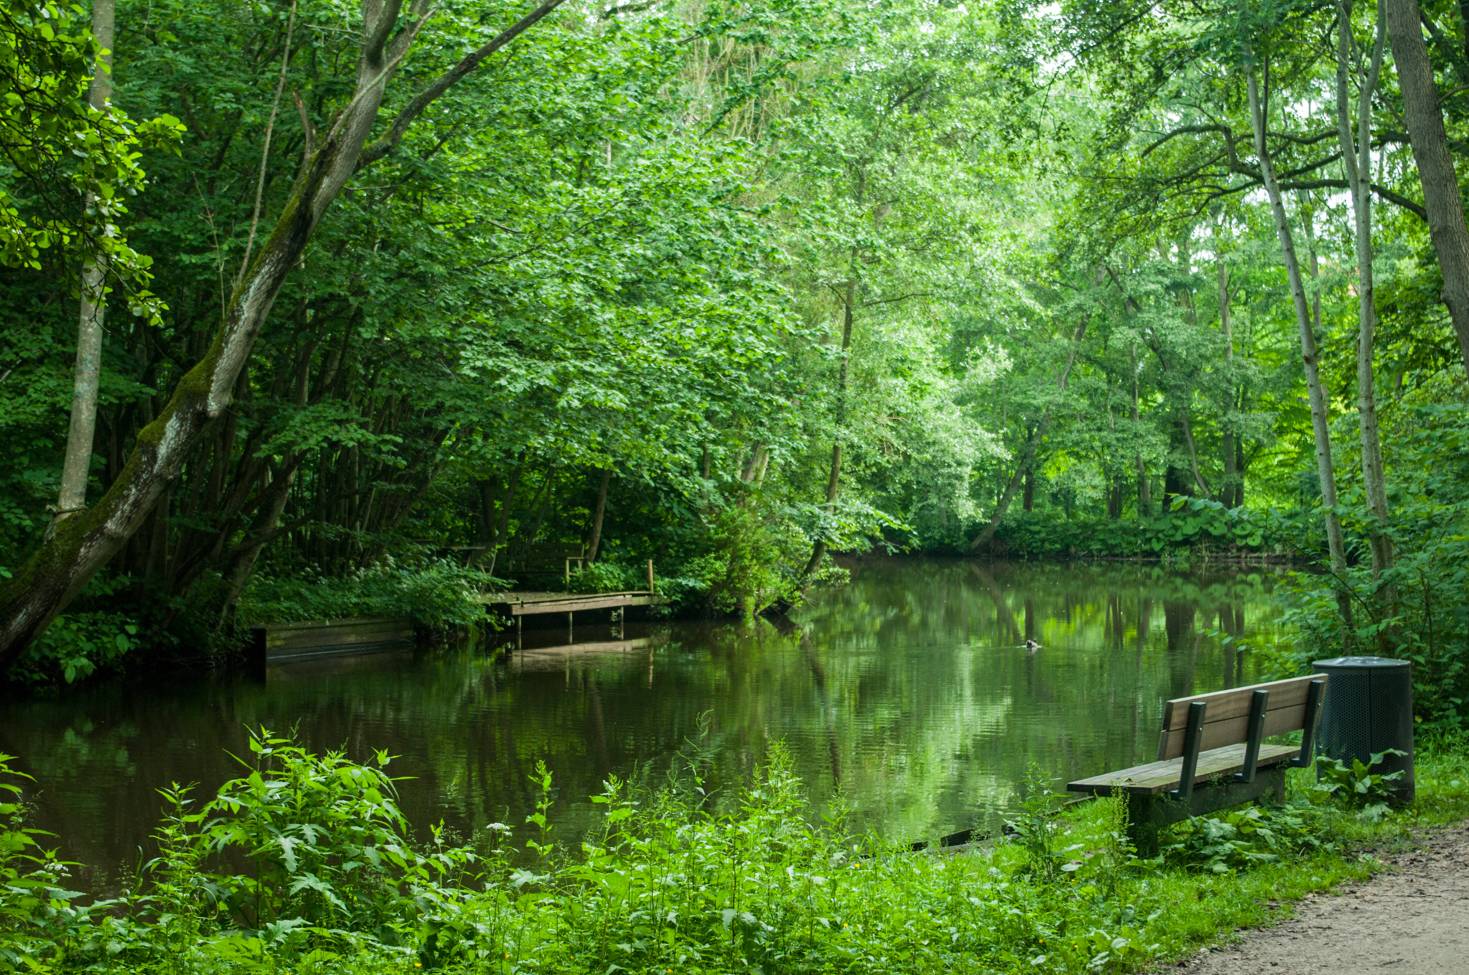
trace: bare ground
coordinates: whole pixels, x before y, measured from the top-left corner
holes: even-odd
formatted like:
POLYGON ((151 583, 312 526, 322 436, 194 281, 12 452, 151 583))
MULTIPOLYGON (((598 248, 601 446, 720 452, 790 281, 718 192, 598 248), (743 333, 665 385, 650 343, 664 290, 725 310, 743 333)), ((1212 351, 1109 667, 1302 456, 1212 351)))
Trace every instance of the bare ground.
POLYGON ((1235 943, 1213 948, 1164 971, 1171 975, 1441 975, 1469 975, 1469 824, 1424 834, 1417 849, 1385 857, 1387 868, 1367 881, 1327 894, 1312 895, 1298 904, 1292 918, 1270 928, 1248 931, 1235 943))

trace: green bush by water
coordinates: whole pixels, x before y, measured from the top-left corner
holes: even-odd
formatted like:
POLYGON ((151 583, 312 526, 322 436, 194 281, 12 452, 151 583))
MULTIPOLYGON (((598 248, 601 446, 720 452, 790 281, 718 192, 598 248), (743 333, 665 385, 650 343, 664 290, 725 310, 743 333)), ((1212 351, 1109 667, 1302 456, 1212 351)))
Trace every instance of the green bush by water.
MULTIPOLYGON (((1047 800, 1035 797, 1020 810, 1015 841, 947 854, 914 854, 847 830, 839 811, 821 819, 812 813, 780 747, 733 802, 715 802, 695 767, 657 791, 636 790, 614 777, 596 800, 605 811, 601 827, 575 850, 559 845, 548 815, 555 794, 550 773, 540 768, 532 783, 540 799, 518 842, 510 827, 492 823, 472 847, 433 829, 425 843, 410 840, 383 753, 360 765, 335 752, 317 756, 264 731, 254 735, 239 776, 202 804, 184 787, 166 789, 156 855, 119 897, 95 903, 66 890, 67 868, 43 848, 52 840, 25 826, 18 775, 0 758, 0 963, 31 973, 369 973, 425 970, 458 973, 947 972, 951 971, 1128 972, 1182 953, 1232 927, 1265 919, 1272 905, 1371 869, 1332 845, 1401 835, 1413 813, 1374 823, 1321 800, 1276 811, 1242 810, 1185 827, 1164 861, 1138 862, 1126 846, 1120 802, 1094 802, 1058 818, 1047 800)), ((1462 756, 1427 762, 1419 776, 1424 817, 1440 820, 1469 813, 1469 778, 1462 756)))
POLYGON ((241 599, 238 615, 241 625, 339 619, 361 616, 410 616, 421 630, 441 632, 481 621, 485 611, 473 598, 481 592, 503 586, 503 582, 482 571, 445 559, 409 565, 387 560, 346 576, 311 578, 261 576, 254 578, 241 599))
POLYGON ((1306 514, 1228 507, 1204 498, 1182 498, 1177 509, 1157 515, 1126 519, 1092 517, 1057 519, 1054 513, 1022 513, 1008 517, 996 532, 996 546, 1015 557, 1046 559, 1087 558, 1175 558, 1192 550, 1211 557, 1272 556, 1292 560, 1311 548, 1310 520, 1306 514))

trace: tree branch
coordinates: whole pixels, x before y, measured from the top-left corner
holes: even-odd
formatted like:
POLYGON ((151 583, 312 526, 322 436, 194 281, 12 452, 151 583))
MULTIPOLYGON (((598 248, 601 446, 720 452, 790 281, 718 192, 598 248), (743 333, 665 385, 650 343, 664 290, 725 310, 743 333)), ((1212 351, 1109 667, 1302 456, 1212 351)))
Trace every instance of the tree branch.
POLYGON ((401 141, 411 124, 437 99, 476 68, 486 59, 561 5, 565 0, 544 0, 537 8, 487 43, 462 59, 452 68, 440 76, 416 95, 396 116, 387 134, 364 150, 358 162, 358 169, 365 168, 393 151, 401 141))
POLYGON ((251 219, 244 253, 232 287, 238 289, 249 266, 261 216, 273 131, 286 82, 292 51, 292 43, 297 11, 297 0, 292 0, 287 23, 280 69, 264 136, 251 219))

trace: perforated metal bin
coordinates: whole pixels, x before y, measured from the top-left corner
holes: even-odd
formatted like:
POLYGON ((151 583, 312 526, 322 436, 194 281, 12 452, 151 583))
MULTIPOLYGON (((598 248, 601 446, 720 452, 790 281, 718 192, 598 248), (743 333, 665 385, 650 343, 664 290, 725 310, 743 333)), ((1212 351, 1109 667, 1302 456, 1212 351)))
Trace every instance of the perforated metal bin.
POLYGON ((1373 754, 1395 749, 1405 754, 1388 756, 1375 771, 1386 773, 1402 770, 1404 774, 1393 786, 1396 802, 1407 803, 1414 797, 1412 665, 1407 661, 1375 656, 1336 657, 1314 662, 1315 669, 1329 676, 1318 738, 1318 753, 1349 763, 1355 758, 1367 763, 1373 754))

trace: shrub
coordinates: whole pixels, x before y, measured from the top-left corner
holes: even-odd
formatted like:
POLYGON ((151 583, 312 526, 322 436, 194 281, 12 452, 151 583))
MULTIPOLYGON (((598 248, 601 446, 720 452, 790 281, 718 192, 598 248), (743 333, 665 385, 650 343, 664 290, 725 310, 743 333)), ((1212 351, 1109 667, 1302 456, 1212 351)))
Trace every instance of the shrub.
POLYGON ((189 790, 175 786, 164 791, 167 815, 157 834, 160 854, 145 866, 138 891, 124 899, 133 920, 149 925, 149 936, 135 941, 127 953, 132 964, 152 964, 181 954, 200 966, 260 957, 311 959, 365 952, 403 959, 411 958, 426 912, 457 896, 478 861, 472 850, 449 843, 438 827, 427 845, 415 845, 396 801, 395 781, 385 773, 390 757, 379 751, 368 764, 351 763, 340 751, 314 755, 288 739, 263 729, 250 735, 246 774, 222 784, 214 798, 195 811, 189 790))
POLYGON ((10 679, 31 684, 61 681, 73 683, 98 673, 119 669, 126 657, 141 645, 140 626, 132 617, 113 612, 91 611, 59 615, 11 667, 8 675, 10 679))
POLYGON ((239 619, 243 626, 261 622, 280 623, 359 616, 408 615, 420 629, 440 632, 481 622, 484 616, 483 607, 473 600, 478 593, 504 584, 484 572, 447 560, 435 560, 416 565, 404 565, 388 560, 342 577, 255 577, 240 600, 239 619))

